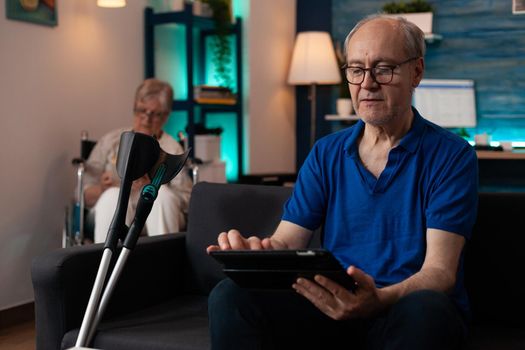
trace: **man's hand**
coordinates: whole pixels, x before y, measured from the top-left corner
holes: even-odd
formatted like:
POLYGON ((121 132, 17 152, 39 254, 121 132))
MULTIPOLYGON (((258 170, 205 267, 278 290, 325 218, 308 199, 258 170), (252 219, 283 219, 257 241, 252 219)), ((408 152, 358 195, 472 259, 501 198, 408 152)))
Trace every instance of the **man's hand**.
POLYGON ((316 275, 313 281, 303 278, 299 278, 293 287, 297 292, 305 297, 321 311, 328 316, 335 320, 344 320, 354 318, 367 318, 376 315, 386 307, 381 301, 380 295, 381 290, 376 288, 373 278, 354 266, 350 266, 347 270, 347 274, 353 278, 357 285, 357 287, 354 292, 348 290, 331 280, 321 275, 316 275))
POLYGON ((265 249, 269 250, 274 249, 287 249, 286 244, 273 238, 267 238, 261 239, 255 236, 244 238, 238 230, 228 230, 230 231, 220 233, 218 237, 218 245, 211 245, 207 247, 207 252, 222 250, 258 250, 265 249))

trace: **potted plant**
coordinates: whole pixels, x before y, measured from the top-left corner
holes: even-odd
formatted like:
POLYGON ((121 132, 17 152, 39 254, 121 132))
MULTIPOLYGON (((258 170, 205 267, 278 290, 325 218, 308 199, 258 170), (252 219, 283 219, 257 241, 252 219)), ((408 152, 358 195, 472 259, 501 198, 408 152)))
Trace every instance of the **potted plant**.
POLYGON ((213 60, 215 68, 215 77, 221 86, 230 88, 231 89, 233 85, 230 64, 231 66, 232 52, 229 37, 229 31, 232 23, 231 4, 231 0, 202 0, 209 5, 212 11, 212 17, 215 23, 216 35, 213 40, 213 60))
MULTIPOLYGON (((353 112, 353 108, 349 88, 348 83, 346 79, 344 70, 342 69, 340 70, 341 76, 341 82, 339 85, 339 91, 338 97, 336 101, 336 111, 339 116, 350 116, 353 112)), ((340 69, 346 64, 346 60, 343 53, 340 41, 336 45, 336 49, 335 51, 337 58, 340 69)))
POLYGON ((384 5, 382 9, 385 13, 391 14, 394 16, 401 16, 405 18, 409 21, 415 24, 426 34, 432 34, 433 8, 426 0, 413 0, 406 3, 402 1, 396 2, 391 2, 384 5))

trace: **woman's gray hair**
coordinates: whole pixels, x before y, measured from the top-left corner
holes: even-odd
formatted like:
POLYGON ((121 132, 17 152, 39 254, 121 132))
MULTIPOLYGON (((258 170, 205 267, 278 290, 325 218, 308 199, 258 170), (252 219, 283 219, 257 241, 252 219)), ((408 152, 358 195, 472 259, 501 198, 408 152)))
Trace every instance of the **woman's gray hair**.
POLYGON ((424 57, 426 49, 424 34, 419 27, 402 17, 383 14, 374 14, 366 17, 357 23, 347 36, 344 43, 344 48, 345 60, 348 54, 347 50, 349 42, 354 34, 365 24, 376 19, 392 19, 397 21, 403 32, 405 37, 405 50, 408 57, 424 57))
POLYGON ((173 99, 173 90, 170 84, 166 82, 154 78, 150 78, 143 81, 139 86, 136 91, 135 98, 135 107, 138 102, 150 97, 158 97, 163 107, 164 111, 168 113, 171 112, 173 99))

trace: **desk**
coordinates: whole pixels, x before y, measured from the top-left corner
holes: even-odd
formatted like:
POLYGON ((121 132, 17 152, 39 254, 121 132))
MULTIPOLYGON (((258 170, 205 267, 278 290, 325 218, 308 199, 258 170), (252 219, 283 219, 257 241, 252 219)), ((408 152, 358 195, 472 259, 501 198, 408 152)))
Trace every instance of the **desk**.
POLYGON ((513 151, 476 151, 478 159, 488 159, 497 160, 495 159, 504 160, 525 160, 525 151, 520 150, 517 150, 513 151))
POLYGON ((481 190, 488 190, 492 192, 496 189, 505 192, 523 192, 525 188, 525 152, 518 150, 513 152, 507 151, 477 151, 479 171, 479 184, 481 190))
POLYGON ((295 182, 297 178, 297 173, 273 173, 269 174, 262 174, 240 175, 238 183, 243 184, 269 185, 278 186, 287 186, 292 187, 295 182))

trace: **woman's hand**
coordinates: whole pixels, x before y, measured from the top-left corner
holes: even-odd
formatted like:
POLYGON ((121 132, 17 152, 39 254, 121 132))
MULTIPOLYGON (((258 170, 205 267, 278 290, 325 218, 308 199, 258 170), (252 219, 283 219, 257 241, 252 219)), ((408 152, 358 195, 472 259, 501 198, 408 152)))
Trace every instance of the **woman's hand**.
POLYGON ((113 179, 112 172, 108 171, 102 173, 100 179, 100 184, 102 192, 103 192, 108 188, 116 185, 116 183, 113 179))

